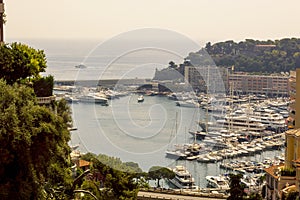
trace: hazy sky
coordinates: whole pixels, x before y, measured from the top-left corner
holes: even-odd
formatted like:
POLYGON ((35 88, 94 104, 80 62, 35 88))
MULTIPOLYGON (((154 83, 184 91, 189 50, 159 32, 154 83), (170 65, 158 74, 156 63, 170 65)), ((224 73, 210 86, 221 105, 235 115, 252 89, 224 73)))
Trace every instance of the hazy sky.
POLYGON ((300 0, 294 0, 188 0, 84 0, 4 0, 7 17, 7 23, 5 27, 5 37, 9 39, 30 38, 73 38, 96 39, 107 39, 117 34, 134 29, 149 27, 154 28, 163 28, 173 30, 189 37, 194 40, 199 41, 207 40, 214 41, 220 41, 229 39, 238 40, 242 40, 246 38, 263 39, 279 39, 285 37, 300 37, 300 0))

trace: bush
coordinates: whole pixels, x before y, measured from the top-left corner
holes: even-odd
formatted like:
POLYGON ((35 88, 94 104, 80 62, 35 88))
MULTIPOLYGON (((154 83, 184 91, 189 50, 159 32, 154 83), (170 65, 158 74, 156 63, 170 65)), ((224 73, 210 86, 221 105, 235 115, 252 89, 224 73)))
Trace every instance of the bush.
POLYGON ((50 75, 50 76, 39 78, 33 80, 33 88, 35 93, 37 97, 45 97, 52 96, 53 92, 54 80, 53 76, 50 75))
POLYGON ((291 168, 282 168, 280 172, 281 176, 296 176, 296 172, 295 169, 291 168))

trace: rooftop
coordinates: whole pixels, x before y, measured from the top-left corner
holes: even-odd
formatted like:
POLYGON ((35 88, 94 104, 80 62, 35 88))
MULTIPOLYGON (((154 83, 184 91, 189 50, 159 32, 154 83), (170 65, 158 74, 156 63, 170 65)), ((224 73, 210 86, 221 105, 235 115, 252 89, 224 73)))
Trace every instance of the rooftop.
POLYGON ((278 174, 275 174, 275 173, 277 170, 279 168, 285 165, 283 164, 279 164, 281 165, 274 165, 268 168, 265 168, 264 171, 270 175, 277 179, 278 178, 279 178, 278 174))
POLYGON ((79 167, 83 167, 91 165, 90 164, 90 162, 83 160, 79 160, 79 167))

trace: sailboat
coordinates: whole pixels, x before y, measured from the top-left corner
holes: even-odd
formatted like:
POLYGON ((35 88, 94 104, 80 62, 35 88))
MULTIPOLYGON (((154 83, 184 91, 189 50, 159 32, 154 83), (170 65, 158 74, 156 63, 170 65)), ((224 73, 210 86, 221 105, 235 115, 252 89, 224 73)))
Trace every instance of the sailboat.
MULTIPOLYGON (((185 149, 184 145, 178 145, 177 142, 176 143, 175 148, 176 149, 169 150, 171 149, 167 149, 166 152, 166 157, 173 159, 177 159, 176 160, 180 159, 184 159, 188 156, 185 153, 185 149)), ((176 111, 175 127, 175 133, 176 141, 177 141, 177 113, 176 111)))

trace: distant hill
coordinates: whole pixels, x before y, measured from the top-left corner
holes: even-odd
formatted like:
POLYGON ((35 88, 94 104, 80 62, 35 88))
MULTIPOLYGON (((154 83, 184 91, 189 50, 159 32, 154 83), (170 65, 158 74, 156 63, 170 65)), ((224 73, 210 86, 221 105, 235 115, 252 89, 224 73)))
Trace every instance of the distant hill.
POLYGON ((203 65, 212 64, 210 60, 205 56, 206 52, 209 54, 217 66, 230 66, 234 65, 236 71, 253 72, 261 72, 265 73, 280 72, 284 72, 288 71, 293 70, 297 67, 300 67, 300 39, 294 38, 287 38, 279 40, 271 41, 273 40, 262 41, 250 39, 237 43, 231 40, 223 42, 216 43, 212 45, 209 41, 205 47, 197 52, 189 54, 187 58, 194 65, 203 65))

